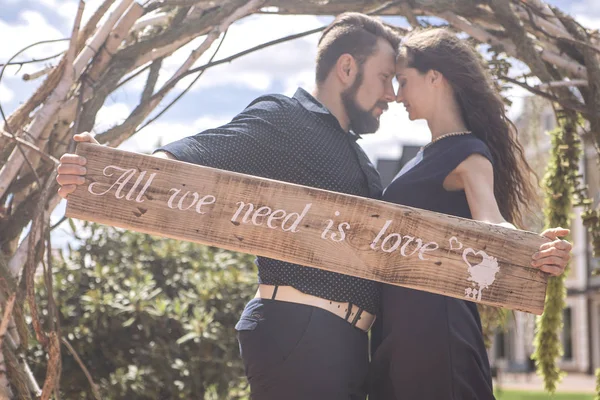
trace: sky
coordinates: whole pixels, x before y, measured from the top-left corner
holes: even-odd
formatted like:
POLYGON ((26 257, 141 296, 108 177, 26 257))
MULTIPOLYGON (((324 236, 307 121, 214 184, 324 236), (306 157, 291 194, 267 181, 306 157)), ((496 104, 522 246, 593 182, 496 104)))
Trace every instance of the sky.
MULTIPOLYGON (((299 85, 309 90, 314 87, 314 63, 318 33, 291 42, 280 44, 208 70, 182 99, 163 116, 124 144, 123 149, 149 152, 160 143, 165 143, 227 122, 255 98, 264 93, 281 93, 291 96, 299 85)), ((76 0, 0 0, 0 37, 4 38, 0 47, 0 62, 4 62, 18 50, 41 39, 57 39, 69 36, 77 6, 76 0)), ((223 58, 264 42, 325 25, 330 21, 333 17, 260 15, 248 17, 232 25, 216 58, 223 58)), ((380 129, 376 134, 366 136, 361 142, 370 158, 401 156, 402 143, 425 144, 431 137, 424 121, 410 122, 402 106, 392 103, 389 110, 382 116, 380 129)), ((146 78, 143 74, 109 97, 98 115, 94 131, 98 134, 124 120, 137 103, 146 78)), ((54 65, 56 59, 42 64, 25 65, 18 72, 16 67, 7 69, 0 85, 0 101, 8 114, 29 97, 43 79, 27 82, 22 81, 23 74, 40 70, 44 65, 54 65)), ((600 28, 600 2, 596 0, 551 0, 550 3, 573 15, 587 27, 600 28)), ((199 38, 166 59, 159 81, 159 85, 167 79, 203 38, 199 38)), ((68 42, 37 46, 27 51, 17 59, 23 60, 53 55, 65 49, 68 42)), ((510 94, 515 104, 510 111, 511 116, 517 116, 525 91, 516 88, 510 94)), ((182 81, 154 112, 159 111, 194 78, 189 78, 182 81)), ((84 22, 100 4, 102 0, 87 0, 84 15, 84 22)), ((204 64, 213 53, 217 43, 195 64, 204 64)), ((386 18, 389 23, 406 26, 404 18, 386 18)))
MULTIPOLYGON (((255 98, 266 93, 281 93, 291 96, 299 85, 310 91, 314 86, 314 63, 318 33, 299 39, 271 47, 208 70, 185 96, 161 118, 124 143, 122 148, 134 151, 149 152, 157 146, 227 122, 255 98)), ((78 2, 74 0, 0 0, 0 63, 4 63, 17 51, 40 40, 67 38, 70 34, 78 2)), ((231 26, 216 59, 223 58, 267 41, 326 25, 334 17, 258 15, 244 18, 231 26)), ((360 142, 371 159, 401 157, 402 144, 423 145, 431 139, 424 121, 410 122, 402 106, 392 102, 389 109, 381 118, 381 129, 375 134, 365 136, 360 142)), ((137 104, 146 78, 143 74, 110 96, 100 111, 93 132, 99 133, 123 121, 137 104)), ((44 63, 7 68, 0 84, 0 103, 8 115, 32 94, 43 79, 26 82, 22 80, 23 74, 37 71, 56 62, 59 58, 44 63)), ((578 19, 584 26, 600 29, 600 0, 550 0, 549 4, 555 5, 578 19)), ((165 68, 159 78, 159 85, 165 82, 203 38, 199 38, 175 53, 164 61, 165 68)), ((56 54, 66 49, 68 42, 40 45, 26 51, 16 59, 23 60, 45 57, 56 54)), ((523 89, 513 89, 509 96, 514 103, 508 114, 513 118, 518 115, 524 96, 528 95, 523 89)), ((182 81, 154 112, 159 111, 190 82, 191 78, 182 81)), ((83 20, 87 20, 103 0, 87 0, 83 20)), ((195 64, 203 65, 215 50, 218 40, 195 64)), ((394 25, 407 26, 403 17, 385 19, 394 25)))

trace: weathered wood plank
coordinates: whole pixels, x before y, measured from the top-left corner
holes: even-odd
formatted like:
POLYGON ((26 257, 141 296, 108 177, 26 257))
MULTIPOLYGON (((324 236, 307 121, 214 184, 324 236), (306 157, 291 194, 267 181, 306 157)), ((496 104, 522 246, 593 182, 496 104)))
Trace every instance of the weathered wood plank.
POLYGON ((79 144, 77 152, 88 159, 86 182, 68 197, 67 216, 147 233, 259 255, 373 280, 493 305, 540 314, 543 310, 547 278, 543 272, 529 267, 531 256, 546 239, 534 233, 514 230, 475 221, 369 199, 143 155, 90 144, 79 144))

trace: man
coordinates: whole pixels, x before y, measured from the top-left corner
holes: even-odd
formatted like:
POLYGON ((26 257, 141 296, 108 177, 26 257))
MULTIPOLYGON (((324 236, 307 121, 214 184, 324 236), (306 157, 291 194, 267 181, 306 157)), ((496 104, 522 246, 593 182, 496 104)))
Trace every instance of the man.
MULTIPOLYGON (((395 71, 395 57, 400 38, 378 20, 361 14, 350 13, 339 16, 323 33, 319 42, 316 73, 317 88, 312 95, 300 88, 292 98, 279 95, 262 96, 254 101, 228 124, 172 143, 159 149, 156 156, 178 160, 365 197, 379 198, 382 189, 378 173, 356 142, 360 134, 375 132, 379 125, 379 117, 395 98, 392 82, 395 71)), ((266 258, 258 256, 259 289, 257 295, 246 307, 236 327, 253 399, 364 399, 363 383, 368 369, 368 332, 378 307, 378 289, 376 283, 352 277, 266 258)), ((85 178, 75 175, 85 173, 82 158, 74 155, 64 155, 58 170, 59 193, 65 198, 85 178)), ((90 134, 75 136, 76 141, 91 141, 90 134)))
MULTIPOLYGON (((392 83, 399 37, 377 19, 355 13, 346 13, 337 17, 323 33, 319 41, 316 64, 316 88, 312 95, 300 88, 292 98, 273 94, 258 98, 226 125, 174 142, 157 150, 155 156, 188 162, 365 197, 380 198, 382 189, 378 173, 356 142, 360 135, 375 132, 379 125, 379 117, 395 97, 392 83)), ((368 368, 368 332, 378 308, 379 292, 378 283, 258 256, 259 288, 256 297, 248 303, 236 327, 253 399, 365 399, 364 382, 368 368)), ((59 193, 66 198, 83 180, 85 159, 72 154, 62 156, 58 171, 59 193)), ((89 134, 75 135, 76 141, 93 141, 89 134)))

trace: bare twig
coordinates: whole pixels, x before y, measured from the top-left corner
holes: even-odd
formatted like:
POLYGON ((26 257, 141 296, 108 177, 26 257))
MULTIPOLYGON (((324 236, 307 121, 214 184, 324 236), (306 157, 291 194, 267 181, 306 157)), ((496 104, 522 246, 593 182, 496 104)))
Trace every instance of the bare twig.
POLYGON ((25 81, 35 80, 36 79, 47 74, 52 70, 54 69, 54 66, 49 66, 37 72, 30 74, 24 74, 22 78, 25 81))
POLYGON ((133 0, 121 0, 121 1, 102 26, 90 40, 76 59, 73 66, 75 77, 76 80, 81 74, 87 64, 98 51, 107 38, 113 28, 117 22, 122 16, 133 2, 133 0))
POLYGON ((213 27, 199 47, 192 51, 186 60, 163 86, 160 90, 157 91, 147 103, 140 104, 121 125, 110 129, 98 136, 98 140, 108 143, 112 146, 117 146, 134 133, 137 127, 161 101, 198 59, 230 25, 237 20, 254 12, 264 3, 264 0, 252 0, 238 8, 233 10, 229 15, 225 15, 218 26, 213 27))
POLYGON ((37 267, 37 256, 36 252, 37 246, 37 238, 44 236, 43 232, 45 223, 45 209, 47 196, 56 174, 54 172, 47 181, 42 191, 42 194, 32 221, 29 237, 29 242, 26 267, 23 278, 26 283, 27 299, 29 306, 32 323, 36 336, 37 341, 45 348, 49 345, 48 337, 43 330, 39 319, 35 297, 35 287, 34 280, 37 267))
POLYGON ((37 153, 46 160, 58 165, 59 161, 51 155, 46 153, 33 144, 25 140, 15 136, 11 134, 0 129, 0 133, 5 137, 9 138, 9 139, 18 143, 37 153))
MULTIPOLYGON (((543 18, 536 17, 533 13, 532 9, 529 7, 525 9, 517 8, 517 14, 523 19, 526 17, 534 29, 542 33, 552 39, 558 42, 562 41, 574 45, 587 47, 595 52, 600 53, 600 47, 594 45, 574 38, 566 31, 562 28, 560 29, 543 18)), ((550 43, 545 43, 546 45, 550 45, 550 43)))
MULTIPOLYGON (((70 40, 70 38, 64 38, 60 39, 55 39, 40 41, 27 46, 20 50, 16 53, 4 64, 2 64, 2 70, 0 70, 0 82, 1 82, 4 72, 7 66, 14 64, 23 64, 23 62, 18 62, 12 63, 12 61, 22 53, 31 48, 42 44, 46 44, 70 40)), ((62 52, 58 55, 63 54, 62 52)), ((53 56, 53 58, 57 56, 53 56)))
POLYGON ((162 0, 160 1, 156 1, 146 7, 148 13, 160 8, 167 6, 189 7, 193 6, 200 7, 204 9, 217 6, 220 2, 217 0, 162 0))
MULTIPOLYGON (((31 162, 28 158, 26 153, 22 146, 22 141, 16 140, 16 136, 14 134, 8 133, 9 137, 15 141, 17 149, 23 158, 25 162, 32 171, 39 186, 41 186, 41 182, 39 177, 34 167, 31 162)), ((0 106, 0 114, 4 121, 4 126, 8 127, 8 122, 6 118, 5 114, 1 105, 0 106)), ((4 130, 2 130, 3 135, 1 136, 6 137, 4 134, 4 130)))
MULTIPOLYGON (((75 111, 75 116, 73 126, 73 133, 78 134, 81 121, 81 113, 83 101, 85 93, 86 86, 86 82, 83 80, 79 89, 79 94, 77 99, 77 103, 75 111)), ((69 143, 67 147, 67 152, 72 153, 76 147, 76 143, 73 138, 69 138, 69 143)))
POLYGON ((80 31, 78 36, 77 41, 76 53, 78 54, 83 48, 87 39, 91 36, 96 29, 99 22, 104 15, 110 8, 115 1, 116 0, 105 0, 94 12, 87 22, 84 28, 80 31))
POLYGON ((246 55, 260 50, 274 45, 293 40, 316 33, 323 31, 327 26, 322 27, 316 28, 303 32, 286 36, 281 38, 266 42, 223 59, 208 63, 204 65, 191 69, 183 74, 179 79, 183 79, 184 77, 217 65, 228 63, 236 59, 246 55))
MULTIPOLYGON (((561 97, 553 95, 549 93, 545 92, 518 80, 507 76, 498 76, 498 78, 503 80, 517 85, 525 89, 534 94, 547 99, 551 101, 559 103, 562 107, 576 111, 581 113, 585 115, 590 115, 590 111, 586 108, 584 104, 580 103, 575 103, 561 97)), ((600 112, 595 112, 594 115, 600 116, 600 112)))
POLYGON ((0 323, 0 350, 2 347, 2 342, 7 330, 10 321, 13 308, 16 298, 16 291, 9 298, 6 302, 2 319, 0 323))
POLYGON ((583 79, 576 80, 570 80, 558 81, 548 82, 540 84, 533 86, 537 89, 544 90, 551 88, 563 87, 584 86, 588 86, 588 81, 583 79))
MULTIPOLYGON (((8 62, 4 64, 0 64, 1 67, 6 66, 17 65, 21 66, 26 64, 37 63, 47 61, 55 58, 60 56, 65 52, 61 52, 54 55, 38 59, 34 59, 23 61, 18 61, 8 62)), ((69 40, 68 38, 66 39, 60 39, 63 40, 69 40)), ((23 51, 25 50, 21 50, 21 52, 23 51)))
POLYGON ((389 1, 387 2, 377 6, 374 8, 366 12, 366 14, 371 15, 376 15, 392 7, 397 5, 402 2, 400 1, 389 1))
POLYGON ((142 30, 148 26, 163 26, 167 25, 170 21, 171 17, 168 13, 161 13, 141 18, 137 21, 131 29, 132 32, 137 32, 142 30))
MULTIPOLYGON (((64 60, 67 67, 61 80, 44 105, 37 113, 28 131, 33 139, 37 139, 45 128, 48 123, 55 115, 60 105, 63 101, 75 78, 73 71, 70 67, 75 54, 76 38, 79 30, 79 26, 83 12, 83 2, 80 0, 80 6, 77 13, 71 36, 69 48, 65 54, 64 60)), ((23 163, 27 159, 26 155, 18 151, 13 151, 8 160, 0 170, 0 197, 4 196, 11 182, 17 175, 20 170, 23 163)))
MULTIPOLYGON (((44 89, 52 89, 52 79, 49 77, 45 83, 28 99, 26 103, 19 107, 16 112, 7 119, 3 114, 4 124, 4 129, 13 134, 12 126, 21 126, 28 117, 29 113, 48 95, 44 89)), ((12 60, 28 49, 43 44, 52 43, 70 40, 70 38, 65 38, 61 39, 55 39, 36 42, 20 50, 9 59, 7 63, 2 64, 2 68, 0 71, 0 83, 7 66, 11 64, 12 60)), ((3 141, 0 139, 0 148, 3 148, 3 141)), ((53 75, 56 76, 56 68, 53 75)), ((3 108, 0 102, 0 110, 3 108)))
MULTIPOLYGON (((10 272, 13 277, 17 277, 21 272, 26 262, 30 247, 30 242, 35 247, 41 238, 40 231, 32 232, 31 228, 26 237, 21 242, 17 250, 9 261, 8 267, 10 272), (35 238, 31 240, 32 235, 35 238)), ((55 193, 48 202, 48 210, 52 210, 60 203, 61 199, 59 195, 55 193)))
POLYGON ((156 60, 151 63, 146 84, 143 90, 141 97, 141 101, 142 103, 146 102, 150 99, 154 92, 155 87, 158 80, 159 75, 162 64, 162 58, 156 60))
POLYGON ((134 73, 130 75, 122 81, 118 83, 114 90, 115 90, 121 87, 144 72, 149 69, 152 64, 148 64, 134 73))
POLYGON ((421 25, 411 8, 407 1, 402 1, 400 4, 400 8, 403 14, 413 29, 420 27, 421 25))
POLYGON ((62 365, 60 355, 60 341, 57 332, 51 332, 48 337, 48 348, 47 346, 48 359, 46 377, 42 390, 42 393, 40 397, 41 400, 49 400, 54 390, 62 368, 62 365))
POLYGON ((69 218, 65 215, 63 215, 59 221, 57 221, 54 225, 50 226, 49 231, 52 231, 59 227, 62 223, 68 219, 69 218))
MULTIPOLYGON (((138 3, 134 3, 117 23, 104 44, 99 51, 94 60, 93 64, 87 74, 90 79, 95 83, 101 75, 107 68, 115 53, 135 22, 143 13, 143 8, 138 3)), ((86 101, 88 96, 86 93, 84 97, 86 101)))
MULTIPOLYGON (((146 122, 144 125, 137 129, 135 133, 139 132, 150 124, 155 121, 168 111, 168 109, 174 105, 178 100, 186 94, 199 79, 205 71, 205 69, 202 69, 190 84, 173 100, 155 116, 146 122)), ((225 31, 221 40, 215 51, 209 60, 209 64, 214 59, 221 47, 226 37, 227 31, 225 31)))
MULTIPOLYGON (((518 58, 523 54, 513 42, 501 39, 482 28, 453 13, 448 11, 438 15, 445 19, 451 24, 457 28, 483 43, 501 47, 508 55, 518 58)), ((537 52, 533 47, 529 53, 529 58, 534 59, 539 61, 538 72, 544 69, 542 60, 557 66, 568 71, 574 75, 582 78, 586 76, 586 68, 569 57, 565 55, 560 55, 546 49, 537 52)))
POLYGON ((89 371, 75 350, 69 342, 63 337, 61 337, 61 341, 63 344, 71 354, 78 364, 85 375, 92 389, 92 392, 96 400, 101 400, 101 398, 98 386, 94 381, 89 371))

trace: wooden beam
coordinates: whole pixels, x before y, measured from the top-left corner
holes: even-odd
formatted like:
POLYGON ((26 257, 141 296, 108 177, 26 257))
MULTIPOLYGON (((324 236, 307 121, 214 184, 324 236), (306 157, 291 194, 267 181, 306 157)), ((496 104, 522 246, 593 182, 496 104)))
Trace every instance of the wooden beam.
POLYGON ((68 197, 67 216, 133 230, 277 259, 349 275, 483 303, 539 314, 543 311, 547 279, 546 274, 529 266, 532 254, 547 240, 536 234, 404 206, 236 173, 89 144, 79 144, 77 153, 88 158, 86 182, 68 197))

